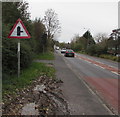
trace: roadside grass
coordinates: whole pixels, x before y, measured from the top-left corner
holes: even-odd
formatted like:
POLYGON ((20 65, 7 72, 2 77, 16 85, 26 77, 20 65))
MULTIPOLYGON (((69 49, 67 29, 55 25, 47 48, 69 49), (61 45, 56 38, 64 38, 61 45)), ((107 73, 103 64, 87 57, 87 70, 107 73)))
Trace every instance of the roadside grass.
POLYGON ((52 67, 47 66, 45 63, 41 63, 33 62, 30 66, 30 67, 26 69, 21 72, 21 76, 19 78, 16 76, 11 77, 5 80, 3 80, 2 90, 3 100, 4 102, 4 97, 5 95, 9 95, 13 94, 16 95, 17 91, 22 89, 26 87, 31 84, 33 80, 34 80, 40 76, 46 75, 46 76, 51 78, 55 78, 55 69, 52 67))
POLYGON ((118 62, 120 62, 120 57, 115 56, 111 55, 107 55, 103 54, 99 56, 99 57, 111 60, 118 62))
POLYGON ((43 53, 36 55, 34 59, 47 60, 54 60, 54 53, 52 52, 45 52, 47 53, 43 53))

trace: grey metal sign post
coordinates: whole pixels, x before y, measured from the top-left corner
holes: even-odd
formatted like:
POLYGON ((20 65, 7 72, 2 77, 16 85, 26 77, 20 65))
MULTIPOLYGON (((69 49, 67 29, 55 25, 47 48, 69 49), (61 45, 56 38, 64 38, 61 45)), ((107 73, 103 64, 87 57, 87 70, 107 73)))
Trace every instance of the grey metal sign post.
POLYGON ((20 39, 18 42, 18 77, 20 77, 20 39))

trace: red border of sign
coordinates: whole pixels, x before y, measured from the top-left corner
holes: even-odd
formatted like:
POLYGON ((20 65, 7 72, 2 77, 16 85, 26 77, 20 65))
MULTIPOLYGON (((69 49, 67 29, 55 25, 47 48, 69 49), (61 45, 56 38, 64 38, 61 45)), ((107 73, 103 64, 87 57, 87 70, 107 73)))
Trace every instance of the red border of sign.
POLYGON ((9 33, 8 38, 16 38, 20 39, 27 38, 31 38, 30 34, 29 33, 23 23, 21 19, 19 18, 14 25, 11 31, 10 30, 10 35, 9 33), (11 35, 15 28, 18 23, 19 22, 20 22, 28 36, 11 36, 11 35))

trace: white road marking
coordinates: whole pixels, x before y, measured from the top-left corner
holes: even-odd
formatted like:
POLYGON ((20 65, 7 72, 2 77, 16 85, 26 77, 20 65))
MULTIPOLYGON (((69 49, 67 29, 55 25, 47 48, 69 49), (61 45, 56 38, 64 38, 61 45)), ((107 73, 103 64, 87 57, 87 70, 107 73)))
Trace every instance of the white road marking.
POLYGON ((117 75, 120 75, 119 73, 112 71, 111 72, 117 75))
POLYGON ((103 100, 100 96, 100 94, 96 91, 98 90, 93 90, 87 83, 87 82, 82 79, 81 78, 81 74, 79 73, 78 77, 84 84, 92 94, 98 97, 98 99, 103 106, 108 110, 111 115, 115 115, 113 111, 111 111, 111 109, 105 104, 103 100))
POLYGON ((109 67, 113 67, 111 68, 118 69, 114 66, 110 65, 108 65, 99 61, 95 61, 97 62, 108 66, 109 67))
POLYGON ((107 105, 103 103, 102 105, 113 115, 116 115, 113 113, 111 113, 111 111, 107 105))
MULTIPOLYGON (((101 66, 94 63, 92 64, 94 65, 103 69, 104 69, 108 70, 108 69, 105 68, 101 66)), ((109 65, 106 66, 111 67, 114 69, 118 69, 116 67, 109 65)), ((120 75, 119 73, 109 70, 113 73, 117 75, 120 75)), ((98 63, 106 65, 107 64, 101 62, 96 60, 97 63, 98 61, 98 63)), ((86 60, 82 59, 83 60, 89 63, 93 63, 86 60)), ((80 59, 82 58, 77 57, 80 59)), ((91 60, 90 57, 89 59, 91 60)), ((87 56, 86 58, 88 58, 87 56)))
POLYGON ((119 69, 113 66, 109 65, 111 67, 115 69, 119 69))
POLYGON ((85 62, 92 63, 88 61, 87 61, 85 62))
POLYGON ((94 65, 99 67, 100 66, 96 64, 92 64, 94 65))
POLYGON ((104 67, 99 66, 100 68, 105 69, 104 67))
POLYGON ((92 64, 103 69, 105 69, 105 68, 100 66, 96 64, 92 64))
POLYGON ((105 64, 101 62, 99 62, 101 61, 95 61, 102 64, 105 64))
MULTIPOLYGON (((108 65, 108 66, 116 69, 116 67, 111 65, 108 65)), ((108 64, 103 63, 99 61, 96 61, 96 62, 107 65, 108 64)))

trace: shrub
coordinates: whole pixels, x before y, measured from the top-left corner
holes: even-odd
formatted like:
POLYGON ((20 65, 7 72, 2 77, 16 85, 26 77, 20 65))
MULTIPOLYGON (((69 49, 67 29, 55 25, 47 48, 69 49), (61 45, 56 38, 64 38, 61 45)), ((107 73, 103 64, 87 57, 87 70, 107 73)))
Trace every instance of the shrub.
POLYGON ((103 54, 99 56, 99 57, 112 60, 115 61, 120 62, 120 58, 116 56, 112 55, 107 55, 103 54))
POLYGON ((9 74, 7 75, 11 75, 15 73, 16 73, 17 69, 17 45, 16 41, 12 40, 5 40, 3 41, 2 56, 2 64, 3 68, 2 66, 3 74, 4 77, 4 73, 9 74))
POLYGON ((98 45, 93 45, 89 46, 86 50, 87 54, 94 56, 98 56, 102 54, 106 54, 106 50, 107 52, 106 48, 103 48, 98 45))
POLYGON ((23 43, 25 42, 21 43, 21 49, 20 56, 21 62, 20 66, 21 64, 21 69, 23 69, 27 67, 31 64, 33 56, 33 53, 30 46, 26 44, 23 43))

